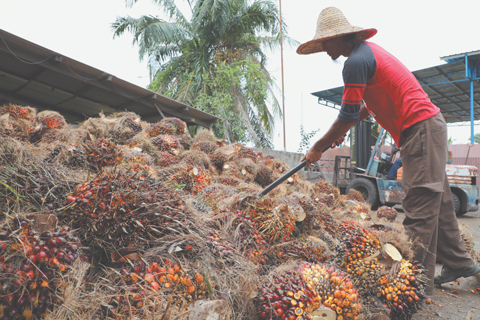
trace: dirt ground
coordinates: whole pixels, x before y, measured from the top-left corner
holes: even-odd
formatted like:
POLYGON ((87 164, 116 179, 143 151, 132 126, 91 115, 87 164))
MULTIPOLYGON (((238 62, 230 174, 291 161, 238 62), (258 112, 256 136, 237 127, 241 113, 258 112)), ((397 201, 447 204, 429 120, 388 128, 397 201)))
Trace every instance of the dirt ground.
MULTIPOLYGON (((413 317, 414 320, 445 319, 458 320, 462 319, 473 320, 480 320, 480 284, 474 276, 470 278, 461 278, 458 283, 453 283, 445 284, 440 287, 436 287, 433 297, 431 297, 432 303, 423 305, 422 310, 413 317)), ((458 218, 458 221, 461 228, 467 228, 472 235, 475 245, 475 250, 480 252, 480 209, 479 211, 468 213, 458 218)), ((400 208, 397 208, 399 212, 397 219, 403 222, 404 215, 400 208)), ((441 269, 441 265, 437 263, 436 272, 439 273, 441 269)))

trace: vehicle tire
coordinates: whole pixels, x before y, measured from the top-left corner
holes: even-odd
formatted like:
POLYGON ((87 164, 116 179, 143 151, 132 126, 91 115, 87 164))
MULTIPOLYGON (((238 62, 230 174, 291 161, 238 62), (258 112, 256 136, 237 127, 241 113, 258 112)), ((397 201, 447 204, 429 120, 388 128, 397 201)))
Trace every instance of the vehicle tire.
POLYGON ((452 191, 452 196, 454 207, 455 212, 456 216, 461 216, 465 214, 467 212, 463 210, 462 210, 461 206, 461 202, 459 197, 453 192, 452 191))
POLYGON ((360 192, 367 203, 371 205, 371 210, 377 210, 379 203, 379 199, 377 189, 373 182, 367 179, 363 178, 357 178, 352 181, 348 184, 347 191, 347 195, 350 189, 354 189, 360 192))

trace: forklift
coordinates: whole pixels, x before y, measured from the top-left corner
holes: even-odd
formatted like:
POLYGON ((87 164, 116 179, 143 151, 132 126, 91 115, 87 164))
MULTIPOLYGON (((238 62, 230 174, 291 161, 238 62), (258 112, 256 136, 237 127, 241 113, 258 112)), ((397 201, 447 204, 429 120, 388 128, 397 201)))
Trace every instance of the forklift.
MULTIPOLYGON (((372 149, 372 126, 375 121, 369 116, 367 119, 355 125, 350 131, 351 147, 350 156, 335 156, 332 184, 338 188, 342 194, 347 194, 351 188, 360 192, 367 203, 371 205, 372 210, 376 210, 381 205, 391 206, 400 205, 405 195, 401 180, 387 179, 387 174, 394 162, 396 155, 399 150, 395 145, 391 145, 391 150, 387 152, 382 151, 388 133, 381 127, 372 149)), ((477 183, 478 168, 471 166, 460 166, 452 165, 452 154, 448 151, 446 171, 450 184, 456 215, 459 216, 478 209, 478 200, 479 189, 477 183)))

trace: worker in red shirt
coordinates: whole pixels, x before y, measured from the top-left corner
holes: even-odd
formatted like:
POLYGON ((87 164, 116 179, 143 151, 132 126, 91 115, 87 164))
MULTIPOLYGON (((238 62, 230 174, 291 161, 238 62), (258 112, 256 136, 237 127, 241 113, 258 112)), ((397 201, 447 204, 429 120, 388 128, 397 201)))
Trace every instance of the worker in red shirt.
POLYGON ((446 123, 438 107, 433 104, 412 73, 396 58, 376 44, 366 41, 377 33, 376 29, 368 29, 352 26, 338 8, 328 7, 319 14, 315 38, 299 46, 297 50, 297 54, 308 54, 325 51, 334 61, 341 56, 347 57, 343 69, 344 89, 341 109, 337 118, 327 132, 313 146, 304 157, 308 166, 321 158, 323 149, 331 145, 339 145, 350 128, 366 118, 369 114, 375 118, 378 123, 390 133, 397 146, 401 148, 401 156, 403 163, 403 187, 406 193, 402 203, 405 214, 404 227, 412 239, 418 239, 421 244, 416 246, 414 259, 420 261, 427 270, 428 284, 426 290, 427 295, 433 295, 433 284, 440 284, 453 281, 461 277, 470 277, 480 272, 480 268, 468 254, 461 238, 453 204, 451 192, 445 171, 447 148, 447 130, 446 123), (436 254, 444 264, 440 274, 435 277, 436 254))

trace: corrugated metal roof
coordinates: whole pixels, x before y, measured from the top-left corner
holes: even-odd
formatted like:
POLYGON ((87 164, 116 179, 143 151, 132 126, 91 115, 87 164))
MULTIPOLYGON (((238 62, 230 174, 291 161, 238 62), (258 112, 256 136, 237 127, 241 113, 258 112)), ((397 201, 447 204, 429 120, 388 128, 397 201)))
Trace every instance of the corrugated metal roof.
POLYGON ((163 116, 180 118, 188 124, 197 124, 207 127, 220 120, 219 118, 126 81, 53 51, 47 49, 0 29, 0 105, 10 102, 31 106, 40 110, 51 110, 60 112, 69 123, 77 123, 83 121, 89 117, 95 117, 101 112, 108 114, 118 111, 132 111, 141 116, 142 120, 153 122, 161 120, 163 116))
MULTIPOLYGON (((480 88, 479 84, 480 68, 480 51, 475 51, 468 53, 460 54, 444 57, 444 60, 450 63, 440 65, 415 71, 413 73, 433 103, 439 107, 447 122, 450 123, 470 122, 470 81, 467 77, 466 72, 465 55, 468 55, 468 62, 474 71, 473 78, 475 79, 474 92, 474 121, 480 120, 480 88)), ((340 109, 343 90, 343 86, 330 89, 311 93, 319 98, 319 103, 336 109, 340 109)))

